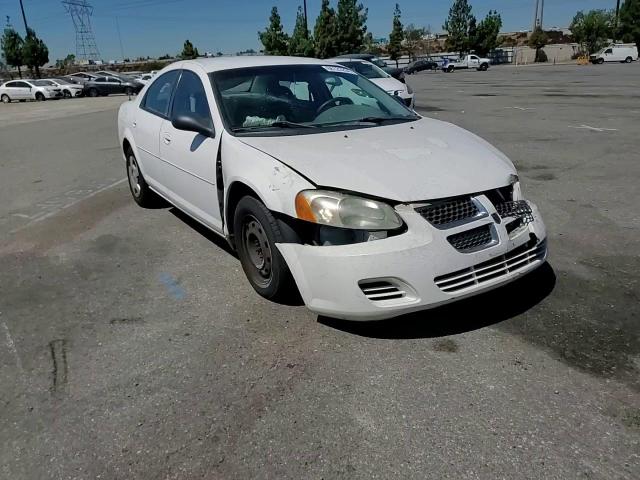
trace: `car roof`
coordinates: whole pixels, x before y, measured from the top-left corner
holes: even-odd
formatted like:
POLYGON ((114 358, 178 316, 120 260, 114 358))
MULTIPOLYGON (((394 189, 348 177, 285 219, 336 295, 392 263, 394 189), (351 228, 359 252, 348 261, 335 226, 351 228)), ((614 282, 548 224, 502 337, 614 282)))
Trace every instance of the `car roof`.
POLYGON ((360 58, 356 58, 336 57, 332 58, 334 59, 329 59, 328 61, 333 63, 333 62, 337 63, 344 62, 354 62, 366 64, 370 64, 372 63, 368 61, 360 58))
POLYGON ((330 61, 303 57, 273 56, 268 56, 242 56, 228 57, 206 58, 200 58, 192 60, 183 60, 170 65, 175 68, 182 68, 191 65, 198 65, 208 73, 223 70, 252 67, 287 65, 325 65, 335 63, 330 61))

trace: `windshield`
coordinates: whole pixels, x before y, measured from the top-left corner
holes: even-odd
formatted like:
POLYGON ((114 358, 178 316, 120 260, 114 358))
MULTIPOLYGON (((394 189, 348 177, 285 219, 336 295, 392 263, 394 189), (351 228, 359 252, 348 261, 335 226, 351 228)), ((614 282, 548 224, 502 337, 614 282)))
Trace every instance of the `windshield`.
POLYGON ((67 85, 72 85, 74 84, 64 79, 56 78, 55 81, 56 82, 60 84, 67 85))
POLYGON ((292 129, 296 129, 298 133, 313 133, 329 128, 361 128, 375 126, 385 123, 411 121, 419 118, 416 114, 367 79, 346 68, 333 65, 286 65, 282 66, 253 67, 218 71, 210 74, 213 87, 216 93, 227 128, 232 132, 243 133, 269 130, 278 134, 292 134, 292 129))
POLYGON ((57 86, 52 81, 46 80, 36 80, 32 82, 35 86, 57 86))
POLYGON ((374 64, 356 61, 339 61, 338 64, 345 66, 370 79, 386 78, 390 76, 374 64))

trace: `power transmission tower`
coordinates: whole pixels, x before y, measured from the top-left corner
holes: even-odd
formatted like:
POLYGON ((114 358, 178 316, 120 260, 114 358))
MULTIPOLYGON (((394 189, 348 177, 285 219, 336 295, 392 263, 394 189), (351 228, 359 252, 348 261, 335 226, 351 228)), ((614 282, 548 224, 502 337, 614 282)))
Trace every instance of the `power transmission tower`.
POLYGON ((532 30, 534 31, 538 28, 543 28, 544 6, 544 0, 535 0, 535 9, 533 26, 532 30))
POLYGON ((62 3, 72 19, 74 25, 76 38, 76 58, 79 60, 84 60, 88 62, 100 60, 100 56, 92 29, 90 19, 93 12, 93 7, 85 0, 62 0, 62 3))

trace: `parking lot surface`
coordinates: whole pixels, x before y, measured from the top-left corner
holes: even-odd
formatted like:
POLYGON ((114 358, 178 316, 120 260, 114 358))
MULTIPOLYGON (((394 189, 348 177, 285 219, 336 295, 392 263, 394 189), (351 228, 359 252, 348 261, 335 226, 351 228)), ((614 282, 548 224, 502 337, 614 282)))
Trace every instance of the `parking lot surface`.
POLYGON ((116 136, 116 113, 122 97, 0 106, 0 478, 416 478, 636 479, 640 470, 640 325, 638 316, 640 265, 640 138, 640 94, 637 89, 640 64, 627 65, 494 68, 487 72, 423 73, 408 77, 420 113, 457 124, 487 139, 515 161, 527 195, 542 211, 549 233, 550 263, 517 283, 457 304, 383 322, 353 323, 317 317, 303 307, 273 304, 255 295, 227 244, 171 208, 142 210, 131 200, 116 136))

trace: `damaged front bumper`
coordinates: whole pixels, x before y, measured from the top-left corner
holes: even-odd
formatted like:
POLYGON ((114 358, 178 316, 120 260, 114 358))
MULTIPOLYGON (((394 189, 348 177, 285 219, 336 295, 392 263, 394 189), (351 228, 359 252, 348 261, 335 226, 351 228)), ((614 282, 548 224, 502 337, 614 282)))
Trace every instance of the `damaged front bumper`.
POLYGON ((488 205, 486 215, 465 224, 444 230, 435 227, 411 205, 401 205, 395 208, 408 227, 406 233, 385 239, 355 244, 332 246, 318 246, 289 243, 277 244, 295 279, 303 300, 309 309, 318 314, 338 318, 354 320, 371 320, 388 318, 424 309, 431 308, 492 289, 516 279, 543 264, 547 256, 545 227, 536 206, 531 203, 527 221, 514 230, 508 227, 513 221, 502 221, 496 209, 484 198, 482 203, 488 205), (453 241, 471 230, 484 230, 492 236, 486 244, 473 248, 453 241))

